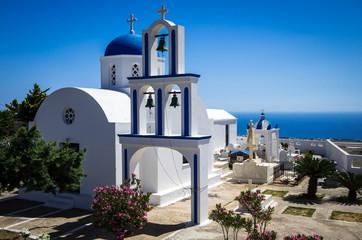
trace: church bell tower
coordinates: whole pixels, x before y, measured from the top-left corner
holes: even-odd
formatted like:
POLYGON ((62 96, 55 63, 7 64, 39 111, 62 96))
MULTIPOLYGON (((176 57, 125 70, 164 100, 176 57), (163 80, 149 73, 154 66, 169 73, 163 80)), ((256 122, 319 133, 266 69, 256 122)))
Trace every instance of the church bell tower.
POLYGON ((208 179, 209 161, 212 155, 210 140, 211 135, 204 135, 205 126, 209 124, 205 108, 197 93, 197 86, 200 75, 185 72, 184 27, 175 24, 165 19, 165 14, 169 11, 163 7, 157 12, 161 14, 161 19, 157 20, 151 24, 149 28, 142 31, 142 77, 129 77, 131 105, 131 134, 118 134, 122 146, 123 160, 123 178, 127 179, 130 174, 130 161, 138 157, 136 153, 145 148, 169 148, 179 152, 189 162, 191 169, 191 219, 194 224, 201 224, 208 220, 208 179), (163 56, 164 51, 168 51, 168 75, 159 70, 159 54, 160 50, 163 56), (154 113, 154 131, 148 131, 147 117, 152 109, 154 113), (198 126, 202 118, 206 120, 198 126))

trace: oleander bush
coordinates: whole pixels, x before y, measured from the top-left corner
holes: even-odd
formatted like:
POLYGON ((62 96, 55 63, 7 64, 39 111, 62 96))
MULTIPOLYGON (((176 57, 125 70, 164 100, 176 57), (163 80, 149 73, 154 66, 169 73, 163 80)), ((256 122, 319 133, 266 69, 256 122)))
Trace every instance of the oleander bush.
POLYGON ((152 209, 149 205, 149 201, 151 193, 142 193, 140 181, 133 173, 131 179, 127 179, 123 184, 118 187, 114 186, 107 186, 94 189, 94 201, 91 208, 94 210, 95 220, 95 226, 98 227, 103 228, 115 235, 116 239, 123 239, 134 234, 135 230, 142 229, 147 222, 147 213, 152 209))

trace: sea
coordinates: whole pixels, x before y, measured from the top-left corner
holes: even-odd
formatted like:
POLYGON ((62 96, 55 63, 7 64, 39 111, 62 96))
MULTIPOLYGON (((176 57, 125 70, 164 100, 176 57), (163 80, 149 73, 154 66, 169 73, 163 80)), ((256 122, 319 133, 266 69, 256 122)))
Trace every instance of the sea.
MULTIPOLYGON (((273 128, 278 124, 280 137, 297 138, 324 138, 341 139, 362 140, 362 112, 269 112, 265 112, 266 119, 271 123, 273 128)), ((232 115, 238 118, 237 125, 237 131, 238 135, 247 135, 246 128, 251 119, 254 123, 260 119, 260 112, 231 112, 232 115)))

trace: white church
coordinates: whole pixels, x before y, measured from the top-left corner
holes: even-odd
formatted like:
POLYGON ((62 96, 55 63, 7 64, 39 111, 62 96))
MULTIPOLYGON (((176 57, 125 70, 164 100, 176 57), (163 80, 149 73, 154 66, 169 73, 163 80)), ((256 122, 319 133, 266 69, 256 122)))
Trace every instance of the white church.
POLYGON ((87 176, 82 180, 79 193, 66 193, 55 196, 38 192, 23 192, 20 197, 35 200, 41 200, 50 206, 65 205, 69 207, 90 208, 94 188, 106 185, 119 185, 134 172, 141 181, 143 192, 152 192, 151 203, 160 206, 166 205, 191 195, 192 222, 198 224, 206 221, 208 217, 207 207, 208 189, 220 182, 221 171, 213 168, 214 159, 213 154, 215 149, 225 148, 230 144, 236 144, 237 126, 237 119, 224 110, 206 109, 198 94, 198 82, 201 75, 185 72, 185 28, 165 19, 165 14, 168 10, 162 6, 160 19, 152 23, 149 28, 142 31, 142 35, 134 34, 133 23, 138 20, 132 16, 127 21, 131 27, 130 32, 111 41, 100 59, 101 67, 101 89, 83 88, 62 88, 49 95, 40 107, 32 124, 38 127, 46 141, 56 141, 60 144, 68 140, 76 147, 82 149, 87 147, 87 154, 82 166, 87 176))

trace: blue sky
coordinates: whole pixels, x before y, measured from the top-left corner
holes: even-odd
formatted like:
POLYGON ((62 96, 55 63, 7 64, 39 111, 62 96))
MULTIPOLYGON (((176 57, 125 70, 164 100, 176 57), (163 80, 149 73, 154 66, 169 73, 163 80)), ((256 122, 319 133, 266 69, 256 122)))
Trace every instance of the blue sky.
POLYGON ((130 28, 126 21, 132 12, 138 20, 135 24, 135 30, 138 34, 161 16, 157 13, 162 3, 169 11, 165 18, 185 27, 186 49, 186 72, 201 74, 199 85, 199 94, 208 108, 223 108, 229 111, 259 111, 263 108, 268 112, 279 111, 362 111, 362 1, 188 1, 163 1, 159 0, 145 1, 112 1, 108 0, 88 1, 53 0, 11 1, 0 0, 0 76, 1 86, 0 95, 0 109, 15 98, 21 101, 36 81, 44 89, 50 87, 51 92, 63 87, 74 86, 100 88, 100 58, 111 40, 120 35, 127 34, 130 28))

